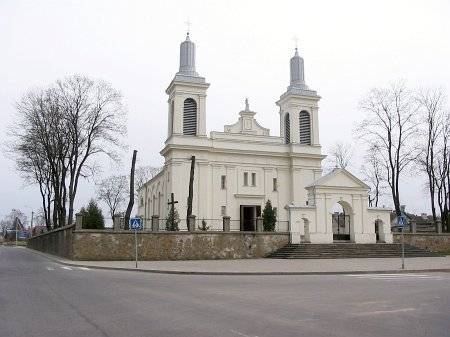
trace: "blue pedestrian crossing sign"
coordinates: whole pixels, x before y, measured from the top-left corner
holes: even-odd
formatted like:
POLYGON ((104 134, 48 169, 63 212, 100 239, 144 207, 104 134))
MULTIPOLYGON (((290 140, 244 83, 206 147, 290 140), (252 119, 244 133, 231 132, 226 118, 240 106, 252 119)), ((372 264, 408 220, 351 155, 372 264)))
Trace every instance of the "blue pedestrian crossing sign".
POLYGON ((402 215, 397 217, 397 226, 401 228, 405 227, 407 223, 407 220, 405 216, 402 215))
POLYGON ((142 230, 143 228, 142 220, 143 219, 135 217, 137 218, 130 218, 129 221, 129 226, 130 230, 142 230))

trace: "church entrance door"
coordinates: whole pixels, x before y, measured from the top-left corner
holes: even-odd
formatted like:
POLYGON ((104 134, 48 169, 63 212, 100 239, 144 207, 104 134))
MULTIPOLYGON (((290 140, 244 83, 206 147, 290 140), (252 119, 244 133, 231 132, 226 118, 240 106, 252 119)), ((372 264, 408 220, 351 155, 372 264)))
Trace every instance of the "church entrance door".
POLYGON ((334 241, 350 241, 351 221, 351 217, 352 211, 350 205, 342 201, 340 201, 333 206, 332 220, 333 238, 334 241))
POLYGON ((350 217, 344 213, 336 213, 332 215, 333 236, 333 240, 337 241, 341 240, 345 240, 346 241, 350 240, 350 217))
POLYGON ((257 217, 261 216, 261 206, 257 205, 241 205, 240 208, 240 230, 243 231, 255 231, 256 229, 256 221, 257 217))

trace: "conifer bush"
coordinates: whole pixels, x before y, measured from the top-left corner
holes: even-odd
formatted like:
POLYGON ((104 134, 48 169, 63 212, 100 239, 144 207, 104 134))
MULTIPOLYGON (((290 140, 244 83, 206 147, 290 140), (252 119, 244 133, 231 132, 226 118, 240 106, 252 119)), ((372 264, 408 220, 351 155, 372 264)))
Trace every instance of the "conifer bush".
POLYGON ((166 227, 165 225, 166 231, 179 231, 179 229, 178 225, 180 221, 178 213, 175 207, 171 207, 167 216, 166 221, 166 227))
POLYGON ((276 229, 275 228, 277 217, 277 207, 273 208, 270 199, 268 199, 265 205, 262 216, 263 220, 263 225, 264 231, 268 231, 272 232, 276 229))
POLYGON ((105 229, 104 218, 102 212, 95 201, 92 198, 86 208, 84 207, 81 208, 80 213, 83 219, 82 226, 83 229, 105 229))

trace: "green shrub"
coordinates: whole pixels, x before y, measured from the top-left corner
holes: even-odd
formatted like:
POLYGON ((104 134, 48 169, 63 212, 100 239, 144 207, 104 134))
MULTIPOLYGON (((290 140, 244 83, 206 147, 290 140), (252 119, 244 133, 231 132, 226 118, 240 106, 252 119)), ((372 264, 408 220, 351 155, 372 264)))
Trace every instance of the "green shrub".
POLYGON ((96 202, 92 199, 86 208, 82 207, 80 211, 83 220, 82 225, 82 229, 105 229, 104 222, 104 218, 101 210, 98 206, 96 202))
POLYGON ((207 231, 211 228, 208 226, 207 227, 207 223, 205 219, 203 219, 201 223, 201 226, 198 226, 198 229, 201 231, 207 231))
POLYGON ((267 200, 262 216, 263 218, 263 223, 264 231, 274 231, 275 229, 276 222, 277 218, 277 209, 272 207, 272 205, 270 199, 267 200))
POLYGON ((178 213, 175 207, 171 207, 168 214, 166 221, 166 226, 165 226, 167 231, 178 231, 179 229, 178 225, 180 221, 178 213))

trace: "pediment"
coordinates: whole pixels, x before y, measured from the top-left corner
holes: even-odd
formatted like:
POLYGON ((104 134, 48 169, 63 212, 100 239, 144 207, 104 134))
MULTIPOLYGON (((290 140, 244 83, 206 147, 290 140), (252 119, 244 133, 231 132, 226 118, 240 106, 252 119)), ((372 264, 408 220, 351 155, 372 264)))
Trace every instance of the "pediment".
POLYGON ((240 116, 238 121, 234 124, 224 126, 224 133, 245 134, 251 134, 261 136, 270 136, 270 130, 261 126, 254 117, 256 113, 249 110, 248 101, 246 99, 246 106, 245 110, 241 111, 239 114, 240 116))
POLYGON ((333 171, 320 178, 305 188, 309 189, 315 187, 333 188, 333 187, 341 189, 345 188, 354 189, 361 189, 366 190, 370 187, 345 169, 335 168, 333 171))

